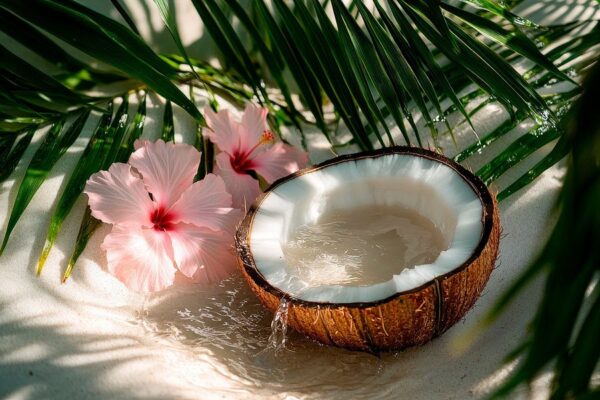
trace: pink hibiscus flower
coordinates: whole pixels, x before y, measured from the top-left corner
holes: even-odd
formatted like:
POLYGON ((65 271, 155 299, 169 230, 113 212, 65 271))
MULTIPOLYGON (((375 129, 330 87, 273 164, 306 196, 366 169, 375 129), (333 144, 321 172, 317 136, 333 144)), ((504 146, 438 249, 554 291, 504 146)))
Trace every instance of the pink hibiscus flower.
POLYGON ((268 129, 266 119, 268 110, 249 103, 244 112, 241 123, 232 120, 227 109, 216 113, 209 108, 205 108, 205 116, 209 126, 208 137, 218 148, 220 152, 216 157, 216 166, 215 173, 222 177, 225 182, 228 191, 232 194, 233 206, 244 209, 252 203, 261 192, 256 175, 260 175, 268 184, 307 165, 308 159, 308 154, 282 142, 275 142, 275 137, 268 129))
POLYGON ((136 141, 136 150, 131 156, 128 164, 115 163, 106 171, 101 171, 91 176, 87 182, 84 192, 89 196, 89 205, 94 217, 113 226, 111 233, 105 239, 101 247, 107 252, 108 270, 131 289, 141 292, 151 292, 161 290, 173 284, 177 270, 195 281, 213 281, 224 277, 236 266, 233 254, 233 228, 241 216, 239 211, 231 208, 232 200, 221 178, 211 173, 200 181, 193 183, 200 161, 200 152, 189 145, 158 142, 136 141))

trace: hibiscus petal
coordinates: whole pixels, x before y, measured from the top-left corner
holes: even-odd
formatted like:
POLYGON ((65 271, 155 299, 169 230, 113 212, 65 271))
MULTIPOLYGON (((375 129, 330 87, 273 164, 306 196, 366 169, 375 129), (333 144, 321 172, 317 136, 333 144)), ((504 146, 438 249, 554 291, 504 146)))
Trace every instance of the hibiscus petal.
POLYGON ((269 183, 271 183, 278 179, 296 171, 304 167, 308 162, 308 154, 294 147, 281 142, 277 142, 265 152, 260 153, 252 160, 254 164, 256 172, 261 176, 269 183))
POLYGON ((242 118, 240 130, 240 148, 243 153, 250 150, 259 142, 264 131, 268 129, 266 118, 267 118, 268 110, 253 104, 249 103, 246 107, 242 118))
POLYGON ((190 224, 179 223, 169 233, 172 241, 175 261, 179 269, 183 274, 197 282, 216 282, 230 275, 235 269, 236 264, 233 247, 233 236, 224 232, 217 232, 190 224))
POLYGON ((162 290, 173 284, 176 270, 173 265, 173 250, 170 238, 166 232, 149 229, 131 228, 115 225, 110 233, 104 240, 102 247, 107 253, 108 270, 120 280, 129 288, 135 291, 144 293, 162 290))
POLYGON ((192 184, 200 162, 200 152, 190 145, 182 144, 166 143, 161 140, 154 142, 144 141, 138 149, 130 156, 129 163, 135 167, 142 176, 144 183, 153 196, 159 207, 170 208, 186 189, 192 184))
POLYGON ((208 174, 202 180, 195 183, 184 192, 181 197, 173 206, 169 211, 174 215, 173 223, 183 222, 209 228, 213 230, 230 230, 239 220, 241 216, 240 211, 231 208, 232 200, 232 196, 226 191, 225 184, 222 178, 214 174, 208 174))
POLYGON ((231 166, 230 159, 226 153, 221 153, 216 156, 217 167, 216 165, 215 173, 222 178, 225 183, 227 191, 231 194, 233 207, 245 210, 251 205, 261 192, 258 181, 249 175, 236 172, 231 166))
POLYGON ((139 226, 151 226, 150 215, 154 209, 154 205, 145 188, 143 181, 132 174, 131 166, 121 163, 112 164, 108 171, 101 171, 92 175, 87 181, 84 191, 88 196, 92 215, 96 218, 106 223, 139 226))
POLYGON ((210 129, 206 131, 206 134, 211 141, 212 142, 217 145, 220 150, 231 155, 239 151, 240 145, 240 127, 238 123, 232 120, 230 115, 229 110, 223 110, 216 113, 207 106, 204 111, 207 123, 210 129))

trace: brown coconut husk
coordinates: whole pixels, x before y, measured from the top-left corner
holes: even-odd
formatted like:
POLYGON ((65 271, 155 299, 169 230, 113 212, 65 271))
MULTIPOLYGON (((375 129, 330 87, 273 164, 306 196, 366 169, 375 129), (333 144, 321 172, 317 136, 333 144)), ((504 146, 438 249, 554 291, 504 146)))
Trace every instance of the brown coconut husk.
POLYGON ((282 298, 288 301, 288 325, 297 331, 324 344, 371 352, 398 350, 413 346, 423 345, 444 332, 463 317, 476 302, 487 282, 497 260, 500 232, 500 226, 498 206, 495 198, 481 180, 459 164, 437 153, 419 148, 405 147, 393 147, 338 157, 315 166, 301 170, 279 180, 269 187, 250 208, 236 233, 236 246, 240 269, 252 290, 269 310, 276 312, 282 298), (431 159, 449 166, 468 182, 483 204, 483 231, 478 245, 468 260, 451 271, 417 288, 395 294, 387 298, 372 302, 342 304, 304 301, 285 293, 269 284, 257 268, 249 246, 252 221, 266 194, 278 186, 301 175, 335 164, 359 159, 380 157, 391 154, 406 154, 431 159))

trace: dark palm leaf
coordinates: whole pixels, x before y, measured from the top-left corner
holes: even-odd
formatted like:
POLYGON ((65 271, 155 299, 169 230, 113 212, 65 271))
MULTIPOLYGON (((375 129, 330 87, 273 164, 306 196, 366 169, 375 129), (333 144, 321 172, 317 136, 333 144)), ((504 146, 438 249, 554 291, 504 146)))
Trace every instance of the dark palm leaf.
POLYGON ((566 149, 570 149, 569 168, 558 206, 559 218, 548 242, 538 258, 503 296, 492 311, 489 324, 533 278, 541 273, 547 274, 545 291, 532 328, 520 351, 524 358, 509 380, 495 393, 494 398, 503 398, 519 384, 532 381, 549 363, 556 373, 553 388, 552 399, 581 398, 585 395, 591 396, 591 378, 600 358, 600 325, 598 308, 600 303, 598 285, 591 293, 586 294, 600 270, 600 214, 596 211, 600 200, 600 165, 598 161, 598 149, 600 145, 600 124, 594 113, 596 99, 600 85, 600 66, 596 65, 586 80, 585 89, 572 112, 564 122, 567 132, 557 146, 559 155, 566 149), (583 320, 583 324, 577 324, 578 317, 583 320))
MULTIPOLYGON (((36 126, 28 130, 24 135, 17 139, 15 134, 9 135, 5 135, 10 138, 1 142, 0 141, 0 146, 4 147, 4 149, 0 148, 0 154, 4 155, 0 161, 0 182, 1 182, 8 178, 17 166, 20 160, 30 143, 36 130, 36 126)), ((0 137, 4 138, 5 134, 2 134, 0 137)))
POLYGON ((11 233, 20 217, 54 165, 79 136, 90 113, 90 110, 85 110, 74 120, 68 129, 64 129, 65 119, 61 119, 54 124, 46 136, 44 141, 36 152, 26 171, 25 176, 21 182, 12 209, 0 248, 0 255, 7 243, 11 233))
POLYGON ((25 3, 18 0, 7 0, 0 4, 0 7, 8 11, 31 24, 43 29, 71 45, 97 59, 117 68, 134 78, 142 81, 158 93, 178 104, 199 121, 203 121, 203 117, 197 109, 181 91, 171 82, 170 78, 174 78, 177 71, 172 68, 157 55, 134 33, 120 24, 108 18, 70 0, 66 0, 60 3, 42 0, 34 0, 35 4, 25 3))

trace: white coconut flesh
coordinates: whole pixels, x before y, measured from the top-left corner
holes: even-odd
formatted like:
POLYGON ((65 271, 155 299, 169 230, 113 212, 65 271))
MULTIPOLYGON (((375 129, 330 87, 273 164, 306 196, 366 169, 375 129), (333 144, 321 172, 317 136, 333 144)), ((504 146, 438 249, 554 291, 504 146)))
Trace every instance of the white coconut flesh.
POLYGON ((483 230, 483 205, 471 185, 454 169, 438 161, 411 154, 386 154, 381 156, 346 160, 307 172, 276 186, 267 193, 260 203, 254 215, 249 232, 249 247, 257 270, 270 285, 294 298, 306 301, 338 304, 376 302, 402 292, 413 290, 463 265, 472 255, 480 242, 483 230), (322 217, 333 211, 349 212, 366 207, 398 208, 411 211, 429 220, 443 235, 445 247, 432 262, 403 269, 384 281, 368 285, 334 284, 325 279, 319 284, 302 279, 302 274, 294 274, 284 253, 288 241, 292 239, 299 228, 317 224, 322 217))

